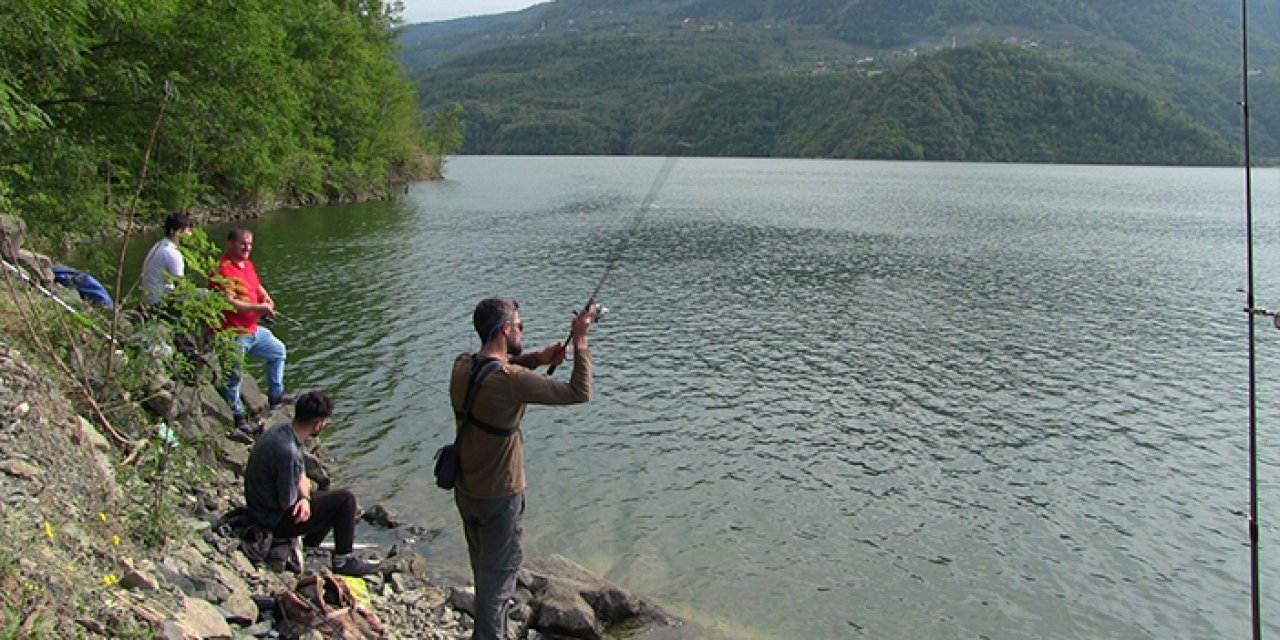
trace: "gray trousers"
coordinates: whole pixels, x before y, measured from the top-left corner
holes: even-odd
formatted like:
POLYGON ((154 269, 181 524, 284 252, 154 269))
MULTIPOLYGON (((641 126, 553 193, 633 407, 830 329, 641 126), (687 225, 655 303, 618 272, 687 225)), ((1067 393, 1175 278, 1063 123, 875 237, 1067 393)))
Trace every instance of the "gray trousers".
POLYGON ((475 626, 472 640, 507 640, 507 609, 515 590, 517 573, 523 559, 522 541, 523 533, 524 494, 520 493, 506 498, 487 500, 470 498, 455 490, 455 501, 462 519, 476 590, 474 610, 475 626))

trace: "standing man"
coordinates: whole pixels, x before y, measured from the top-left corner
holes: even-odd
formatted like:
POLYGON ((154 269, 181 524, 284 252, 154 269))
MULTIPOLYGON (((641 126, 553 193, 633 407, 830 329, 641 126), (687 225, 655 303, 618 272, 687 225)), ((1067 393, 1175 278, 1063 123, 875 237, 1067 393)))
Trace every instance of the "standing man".
POLYGON ((317 435, 327 424, 333 412, 334 402, 327 393, 312 390, 297 398, 293 421, 279 423, 266 430, 254 444, 244 474, 244 491, 246 506, 254 522, 278 538, 303 537, 304 546, 317 547, 332 529, 334 536, 333 572, 350 576, 363 576, 378 570, 379 565, 353 556, 355 524, 358 510, 357 500, 349 490, 313 491, 305 470, 303 443, 309 437, 317 435))
POLYGON ((589 307, 572 320, 570 340, 574 348, 573 369, 568 382, 559 382, 533 370, 540 365, 558 365, 566 359, 567 345, 557 342, 537 352, 522 354, 523 325, 516 300, 491 297, 480 302, 473 313, 473 324, 483 344, 480 352, 459 354, 453 365, 449 391, 457 420, 460 473, 455 488, 455 501, 463 522, 476 589, 474 640, 506 639, 507 605, 514 592, 517 573, 522 561, 522 521, 526 480, 523 459, 523 432, 519 429, 527 404, 563 405, 587 402, 591 395, 592 374, 588 335, 594 312, 589 307))
MULTIPOLYGON (((210 289, 222 291, 234 310, 224 312, 222 330, 234 330, 243 355, 251 355, 265 361, 268 386, 267 395, 271 406, 293 402, 292 394, 284 394, 283 382, 286 354, 286 347, 270 330, 259 325, 259 316, 275 317, 274 301, 261 284, 255 267, 249 257, 253 247, 253 235, 247 228, 236 228, 229 233, 226 249, 215 270, 215 277, 211 279, 210 289)), ((226 386, 220 391, 234 413, 236 428, 246 432, 253 432, 240 397, 242 363, 236 362, 227 367, 226 386)))
POLYGON ((164 222, 165 236, 155 243, 144 260, 139 282, 144 291, 143 305, 149 307, 159 304, 175 287, 174 280, 184 277, 185 263, 178 247, 183 237, 191 235, 192 221, 188 215, 174 213, 167 216, 164 222))

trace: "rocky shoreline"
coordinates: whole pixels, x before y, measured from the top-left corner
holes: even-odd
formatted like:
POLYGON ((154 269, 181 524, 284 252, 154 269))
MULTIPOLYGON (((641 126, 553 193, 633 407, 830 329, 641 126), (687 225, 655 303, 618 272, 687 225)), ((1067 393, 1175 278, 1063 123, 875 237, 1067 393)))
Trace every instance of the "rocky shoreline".
MULTIPOLYGON (((164 364, 176 353, 174 335, 126 314, 113 324, 102 310, 77 300, 74 289, 58 287, 41 268, 48 260, 32 254, 22 260, 27 279, 6 272, 0 280, 0 565, 0 626, 16 637, 128 636, 169 638, 364 637, 453 639, 470 637, 470 587, 433 584, 423 550, 435 532, 402 522, 380 505, 367 506, 362 519, 392 545, 370 555, 384 561, 381 572, 368 578, 342 580, 351 593, 347 609, 371 611, 376 628, 340 635, 321 615, 311 629, 281 601, 315 596, 303 587, 313 575, 329 575, 326 551, 303 556, 300 574, 268 561, 256 566, 222 522, 224 515, 243 503, 241 477, 253 438, 235 430, 225 404, 212 386, 219 374, 214 359, 195 352, 196 370, 179 383, 164 364), (94 328, 115 325, 114 346, 94 328), (37 292, 38 283, 63 301, 65 308, 37 292), (129 372, 147 372, 131 385, 123 383, 129 372)), ((659 607, 604 580, 567 559, 553 556, 526 563, 511 621, 521 638, 697 637, 697 632, 659 607)), ((258 426, 289 420, 291 407, 270 408, 248 375, 243 394, 258 426)), ((319 487, 327 486, 332 459, 319 443, 312 443, 307 473, 319 487)), ((6 242, 6 260, 13 262, 17 242, 6 242)), ((318 609, 335 617, 334 607, 312 600, 318 609)))

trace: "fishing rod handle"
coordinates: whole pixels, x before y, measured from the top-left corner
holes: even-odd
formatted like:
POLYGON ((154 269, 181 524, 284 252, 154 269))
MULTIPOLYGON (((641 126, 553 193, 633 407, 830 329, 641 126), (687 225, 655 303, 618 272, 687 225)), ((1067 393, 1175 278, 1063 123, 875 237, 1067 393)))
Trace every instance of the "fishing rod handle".
MULTIPOLYGON (((593 296, 588 302, 583 311, 590 311, 592 314, 592 323, 597 322, 608 310, 601 305, 597 304, 593 296)), ((552 364, 547 371, 548 376, 553 375, 558 365, 552 364)), ((573 335, 572 330, 565 342, 566 350, 572 341, 573 335)))

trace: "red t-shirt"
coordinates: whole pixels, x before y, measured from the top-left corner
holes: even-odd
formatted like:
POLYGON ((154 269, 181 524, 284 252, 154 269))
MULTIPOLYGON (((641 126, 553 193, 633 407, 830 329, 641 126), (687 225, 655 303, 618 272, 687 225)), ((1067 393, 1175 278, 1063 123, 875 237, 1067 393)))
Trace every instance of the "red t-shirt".
MULTIPOLYGON (((215 273, 225 279, 223 283, 211 282, 209 287, 214 290, 228 290, 238 300, 259 304, 265 301, 258 295, 261 290, 260 281, 253 263, 246 259, 242 268, 238 267, 224 254, 220 259, 215 273)), ((224 315, 223 329, 234 328, 241 334, 249 334, 255 332, 258 325, 259 313, 226 311, 224 315)))

